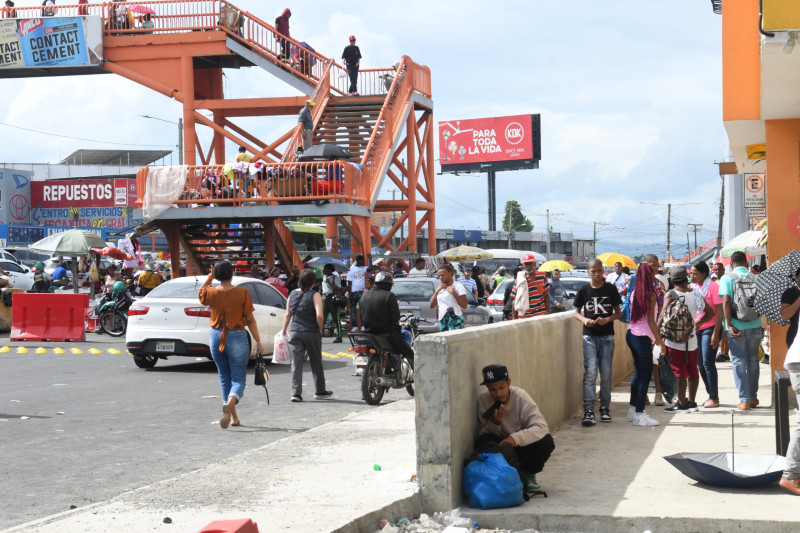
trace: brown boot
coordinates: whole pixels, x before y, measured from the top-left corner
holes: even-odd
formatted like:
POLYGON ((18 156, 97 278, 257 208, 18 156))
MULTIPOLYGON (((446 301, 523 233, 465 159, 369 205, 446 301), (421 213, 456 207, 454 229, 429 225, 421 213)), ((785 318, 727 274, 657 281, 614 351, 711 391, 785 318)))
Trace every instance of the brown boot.
POLYGON ((778 484, 791 492, 800 495, 800 479, 789 479, 782 476, 778 484))

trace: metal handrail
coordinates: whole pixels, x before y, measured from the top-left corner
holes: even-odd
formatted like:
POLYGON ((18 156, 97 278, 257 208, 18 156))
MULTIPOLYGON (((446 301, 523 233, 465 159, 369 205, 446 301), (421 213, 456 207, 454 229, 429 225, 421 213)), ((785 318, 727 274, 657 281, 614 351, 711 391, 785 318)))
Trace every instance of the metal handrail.
MULTIPOLYGON (((318 125, 324 112, 325 105, 330 97, 330 70, 334 61, 330 60, 321 78, 321 80, 310 98, 315 104, 312 111, 312 119, 314 126, 318 125)), ((295 160, 298 148, 301 144, 302 130, 302 126, 298 124, 283 154, 282 162, 291 162, 295 160)))
MULTIPOLYGON (((362 179, 361 171, 356 165, 342 161, 322 161, 324 162, 280 163, 261 166, 259 172, 252 174, 235 170, 235 165, 208 165, 188 166, 186 181, 179 198, 172 203, 178 208, 229 207, 269 205, 279 205, 285 203, 324 201, 366 204, 367 200, 360 192, 362 179)), ((142 207, 147 186, 148 172, 146 166, 137 175, 137 206, 142 207)))

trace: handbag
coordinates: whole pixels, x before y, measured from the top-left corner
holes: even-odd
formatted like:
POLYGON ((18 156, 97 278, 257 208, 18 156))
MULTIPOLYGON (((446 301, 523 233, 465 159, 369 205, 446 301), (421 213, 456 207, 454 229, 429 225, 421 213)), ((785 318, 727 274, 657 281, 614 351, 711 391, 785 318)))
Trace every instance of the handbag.
POLYGON ((261 354, 259 353, 256 358, 255 368, 254 385, 259 386, 263 386, 265 390, 268 404, 270 403, 268 391, 266 385, 270 378, 270 375, 267 369, 265 360, 261 354))
POLYGON ((669 356, 660 355, 658 359, 658 367, 659 379, 662 395, 667 403, 671 404, 675 394, 675 376, 670 364, 671 360, 669 356))

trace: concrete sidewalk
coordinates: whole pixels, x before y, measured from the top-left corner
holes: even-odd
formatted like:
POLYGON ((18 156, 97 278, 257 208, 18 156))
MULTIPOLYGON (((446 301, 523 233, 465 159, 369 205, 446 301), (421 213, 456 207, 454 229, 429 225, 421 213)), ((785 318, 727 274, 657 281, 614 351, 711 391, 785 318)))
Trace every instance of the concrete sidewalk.
MULTIPOLYGON (((647 406, 646 411, 662 424, 653 428, 635 427, 627 420, 630 380, 616 387, 612 395, 612 423, 584 428, 578 418, 564 424, 555 437, 557 449, 538 479, 550 497, 534 499, 519 507, 500 511, 479 511, 462 507, 461 514, 476 519, 481 527, 502 527, 510 529, 536 528, 541 531, 633 532, 652 531, 702 532, 721 531, 787 532, 800 530, 798 510, 800 499, 775 484, 761 489, 742 490, 717 488, 698 484, 681 473, 662 458, 679 452, 729 452, 731 448, 731 410, 738 403, 731 363, 718 363, 722 407, 681 414, 666 414, 663 407, 647 406)), ((774 454, 775 450, 774 412, 771 407, 771 378, 768 365, 760 365, 759 407, 747 412, 734 413, 735 451, 742 453, 774 454)), ((707 399, 702 381, 698 393, 698 404, 707 399)), ((796 423, 796 412, 790 412, 790 423, 796 423)))
MULTIPOLYGON (((379 519, 413 518, 426 509, 410 476, 415 472, 414 400, 401 400, 282 440, 215 465, 121 495, 109 501, 19 526, 6 531, 53 533, 114 531, 120 533, 197 531, 214 520, 250 517, 257 522, 261 532, 375 532, 379 519), (172 524, 162 522, 168 516, 172 524)), ((648 406, 648 412, 662 423, 654 428, 633 427, 626 419, 630 384, 622 384, 613 392, 612 423, 584 429, 577 418, 564 424, 555 437, 557 450, 538 478, 550 497, 538 498, 512 509, 481 511, 462 506, 460 514, 475 519, 482 528, 495 527, 515 530, 616 532, 621 531, 750 531, 797 532, 797 498, 776 485, 756 490, 728 490, 696 484, 662 458, 681 451, 708 452, 731 450, 731 409, 737 402, 730 363, 719 364, 722 407, 685 414, 666 414, 662 407, 648 406)), ((760 395, 763 407, 734 415, 736 452, 774 454, 775 444, 773 411, 770 407, 771 385, 768 367, 761 365, 760 395)), ((789 414, 794 424, 796 413, 789 414)))

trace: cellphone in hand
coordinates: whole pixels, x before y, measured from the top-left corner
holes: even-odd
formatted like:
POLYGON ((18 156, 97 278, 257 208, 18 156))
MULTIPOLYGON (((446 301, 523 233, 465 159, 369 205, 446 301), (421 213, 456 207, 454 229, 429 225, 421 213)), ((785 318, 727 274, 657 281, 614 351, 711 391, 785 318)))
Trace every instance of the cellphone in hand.
POLYGON ((492 419, 495 413, 499 408, 502 404, 502 402, 498 400, 487 409, 482 415, 483 418, 488 420, 492 419))

